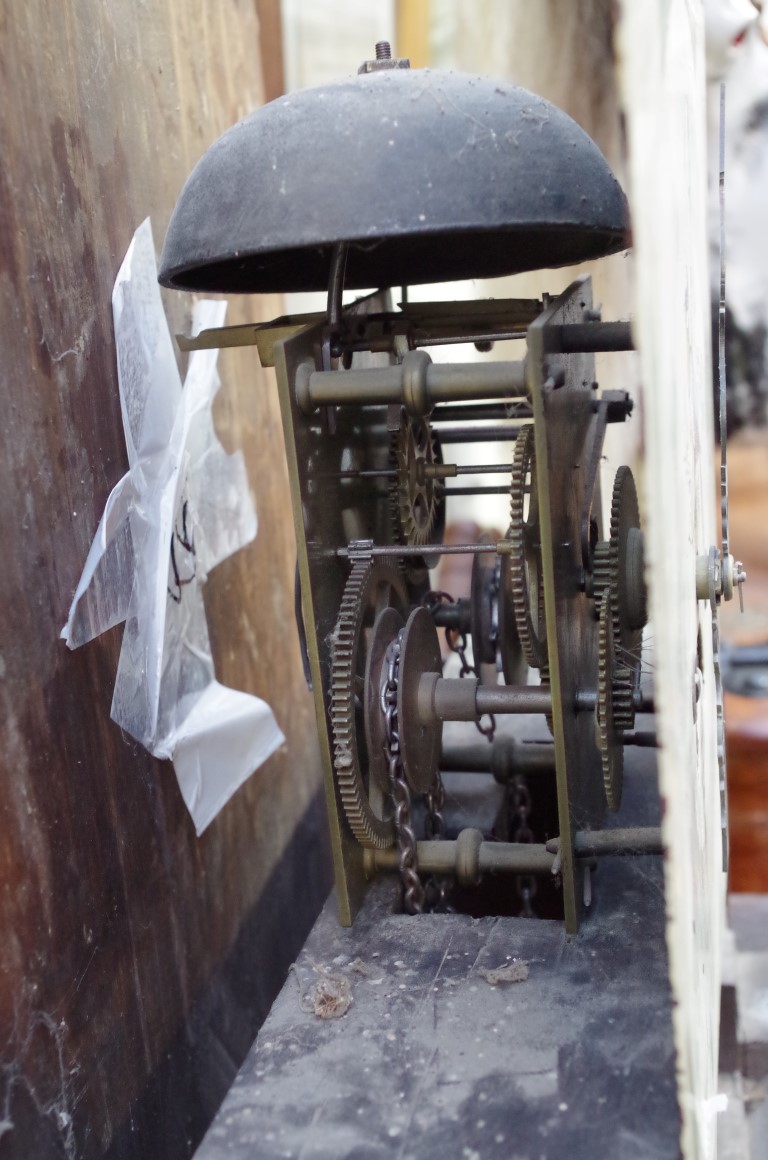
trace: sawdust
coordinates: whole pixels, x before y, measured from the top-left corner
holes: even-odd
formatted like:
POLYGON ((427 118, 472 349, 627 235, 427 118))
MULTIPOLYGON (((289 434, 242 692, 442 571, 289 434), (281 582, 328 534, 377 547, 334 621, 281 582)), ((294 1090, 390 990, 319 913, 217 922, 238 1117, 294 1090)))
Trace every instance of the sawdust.
POLYGON ((330 973, 321 976, 310 992, 310 998, 313 1012, 318 1018, 327 1019, 341 1018, 346 1014, 353 1002, 350 980, 343 975, 330 973))
POLYGON ((527 980, 529 976, 528 964, 521 960, 496 968, 491 969, 483 967, 479 968, 479 973, 490 985, 495 987, 500 984, 510 984, 523 982, 527 980))
POLYGON ((313 963, 312 968, 319 977, 306 994, 303 990, 301 979, 297 965, 295 963, 288 969, 295 974, 298 983, 302 1010, 324 1020, 340 1018, 346 1014, 353 1002, 352 989, 349 979, 339 973, 328 971, 325 967, 313 963))
POLYGON ((375 975, 380 977, 380 972, 374 968, 365 963, 362 959, 358 957, 349 964, 349 970, 353 971, 367 978, 371 978, 375 975))

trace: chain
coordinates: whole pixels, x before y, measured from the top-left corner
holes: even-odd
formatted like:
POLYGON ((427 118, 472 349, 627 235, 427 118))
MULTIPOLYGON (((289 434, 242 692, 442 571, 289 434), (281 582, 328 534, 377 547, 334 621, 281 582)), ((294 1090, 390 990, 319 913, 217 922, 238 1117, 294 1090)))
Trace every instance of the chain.
POLYGON ((513 796, 512 807, 517 823, 513 831, 512 841, 519 843, 531 843, 535 842, 535 836, 529 825, 529 819, 531 807, 530 793, 523 775, 516 774, 513 781, 513 796))
POLYGON ((428 840, 436 840, 444 837, 446 827, 442 811, 445 805, 445 790, 439 771, 432 787, 425 796, 425 800, 427 808, 427 816, 425 822, 426 836, 428 840))
POLYGON ((479 732, 490 742, 494 740, 496 725, 494 715, 489 713, 480 718, 475 721, 475 725, 479 732))
MULTIPOLYGON (((517 773, 512 784, 512 808, 516 823, 513 828, 512 841, 518 843, 534 843, 535 836, 529 824, 529 819, 531 808, 531 798, 525 778, 517 773)), ((532 900, 536 893, 536 878, 531 875, 516 875, 516 889, 522 901, 521 917, 536 917, 532 904, 532 900)))
MULTIPOLYGON (((491 618, 490 637, 495 653, 498 658, 499 618, 499 595, 501 584, 501 558, 498 556, 494 569, 491 590, 491 618)), ((477 729, 491 743, 494 739, 496 728, 495 718, 493 714, 487 714, 487 724, 482 724, 485 718, 481 718, 475 722, 477 729)))
POLYGON ((450 604, 455 603, 453 596, 446 592, 441 590, 430 590, 423 597, 421 603, 426 610, 431 613, 442 604, 450 604))
POLYGON ((459 657, 460 665, 459 677, 463 678, 469 675, 475 675, 475 670, 468 662, 466 656, 466 650, 468 646, 467 638, 465 634, 457 629, 449 628, 445 628, 445 638, 449 649, 459 657))
MULTIPOLYGON (((460 664, 459 678, 476 675, 476 669, 467 662, 466 653, 468 645, 466 634, 454 628, 445 627, 445 638, 447 647, 458 656, 460 664)), ((423 599, 422 604, 430 612, 441 604, 448 603, 456 603, 455 599, 449 593, 442 591, 431 591, 423 599)), ((494 738, 496 725, 495 717, 490 713, 475 721, 476 729, 491 742, 494 738)))
MULTIPOLYGON (((424 797, 427 810, 425 821, 425 835, 428 840, 438 840, 445 837, 446 825, 443 813, 446 798, 444 784, 438 771, 432 787, 424 797)), ((448 911, 448 893, 452 882, 449 878, 432 875, 427 882, 426 889, 429 910, 444 913, 448 911)))
POLYGON ((385 719, 385 750, 387 757, 390 789, 395 809, 394 821, 400 853, 399 867, 404 891, 403 905, 408 914, 423 913, 425 901, 424 888, 419 877, 416 838, 411 819, 411 802, 410 791, 403 775, 397 716, 397 698, 401 645, 404 629, 387 649, 387 679, 381 695, 381 706, 385 719))

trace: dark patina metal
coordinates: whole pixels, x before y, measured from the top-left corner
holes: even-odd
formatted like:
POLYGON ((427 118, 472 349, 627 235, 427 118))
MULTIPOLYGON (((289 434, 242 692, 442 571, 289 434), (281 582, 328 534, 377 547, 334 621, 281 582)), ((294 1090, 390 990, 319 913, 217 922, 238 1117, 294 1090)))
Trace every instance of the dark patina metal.
POLYGON ((257 110, 223 135, 203 156, 184 187, 169 226, 161 262, 160 283, 180 289, 229 292, 267 292, 327 289, 334 247, 348 242, 345 283, 350 288, 399 285, 509 274, 525 270, 565 266, 621 250, 628 244, 628 213, 624 194, 596 145, 573 120, 550 103, 518 87, 459 73, 393 68, 287 95, 257 110))

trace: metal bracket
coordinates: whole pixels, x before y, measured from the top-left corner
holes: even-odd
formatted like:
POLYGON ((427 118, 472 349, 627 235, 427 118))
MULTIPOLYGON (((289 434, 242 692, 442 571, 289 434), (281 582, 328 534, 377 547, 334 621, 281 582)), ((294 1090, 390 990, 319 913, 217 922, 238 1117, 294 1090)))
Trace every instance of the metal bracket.
POLYGON ((585 572, 590 572, 592 567, 592 544, 591 537, 592 511, 597 477, 607 425, 609 403, 614 392, 605 392, 597 403, 596 420, 592 426, 587 468, 583 506, 580 527, 581 550, 582 562, 585 572))

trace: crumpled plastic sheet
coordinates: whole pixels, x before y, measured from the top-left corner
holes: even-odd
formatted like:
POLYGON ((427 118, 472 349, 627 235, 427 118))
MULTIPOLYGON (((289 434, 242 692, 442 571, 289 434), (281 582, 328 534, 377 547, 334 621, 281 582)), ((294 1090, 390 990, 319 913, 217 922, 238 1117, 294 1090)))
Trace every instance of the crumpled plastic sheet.
MULTIPOLYGON (((257 697, 222 686, 215 678, 202 591, 208 571, 256 537, 257 523, 242 453, 228 454, 216 436, 210 408, 219 386, 216 350, 192 352, 183 389, 159 292, 151 226, 148 218, 137 230, 116 279, 112 298, 121 406, 130 469, 109 495, 61 636, 73 650, 122 621, 126 621, 110 717, 155 756, 172 759, 181 791, 199 835, 239 787, 285 740, 268 705, 257 697)), ((194 332, 223 325, 226 302, 207 300, 195 305, 194 332)))

